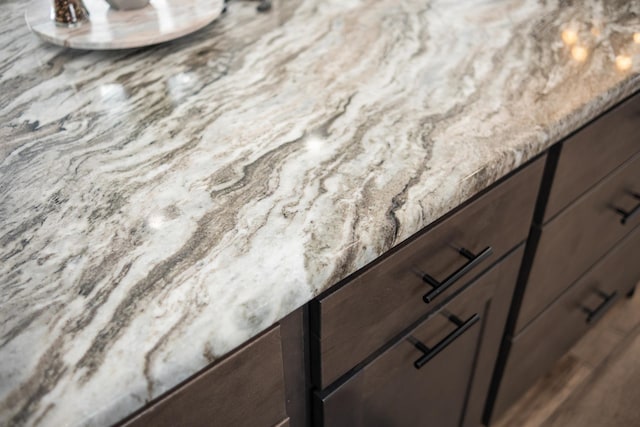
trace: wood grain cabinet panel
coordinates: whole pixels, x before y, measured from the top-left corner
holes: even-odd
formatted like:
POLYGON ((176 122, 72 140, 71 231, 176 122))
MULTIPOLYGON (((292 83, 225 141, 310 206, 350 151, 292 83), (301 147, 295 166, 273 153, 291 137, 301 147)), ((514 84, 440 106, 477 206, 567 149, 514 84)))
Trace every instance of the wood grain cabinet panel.
POLYGON ((640 216, 631 219, 623 225, 621 221, 623 215, 616 210, 631 212, 640 202, 634 194, 640 194, 640 154, 637 154, 614 173, 591 190, 542 229, 514 331, 519 332, 549 305, 585 271, 635 227, 640 225, 640 216))
POLYGON ((171 427, 180 426, 199 427, 228 427, 232 426, 255 427, 272 427, 288 421, 285 408, 285 394, 280 329, 277 325, 268 332, 246 345, 241 349, 172 392, 126 423, 125 427, 171 427))
POLYGON ((523 251, 522 246, 466 288, 442 309, 430 315, 343 383, 315 394, 316 425, 331 427, 401 427, 405 426, 442 427, 480 424, 480 414, 475 412, 465 419, 465 407, 472 406, 481 408, 484 403, 508 308, 508 303, 514 286, 523 251), (421 358, 424 363, 419 370, 415 365, 421 358))
POLYGON ((510 341, 510 348, 508 358, 494 408, 493 419, 497 418, 513 403, 539 378, 547 372, 560 357, 570 349, 573 345, 599 317, 605 313, 613 302, 622 297, 640 281, 640 228, 636 228, 634 232, 626 238, 590 270, 525 330, 510 341))
POLYGON ((314 386, 324 389, 422 316, 438 308, 453 294, 527 237, 545 160, 540 158, 502 182, 458 211, 347 281, 344 285, 337 287, 310 303, 312 359, 314 386), (433 288, 422 279, 426 273, 441 283, 472 261, 460 252, 463 248, 475 255, 481 254, 486 248, 491 248, 490 254, 452 282, 452 286, 428 303, 422 297, 433 288))
POLYGON ((555 215, 632 156, 640 151, 640 94, 636 94, 596 120, 563 142, 558 161, 557 170, 553 181, 543 222, 547 222, 555 215))

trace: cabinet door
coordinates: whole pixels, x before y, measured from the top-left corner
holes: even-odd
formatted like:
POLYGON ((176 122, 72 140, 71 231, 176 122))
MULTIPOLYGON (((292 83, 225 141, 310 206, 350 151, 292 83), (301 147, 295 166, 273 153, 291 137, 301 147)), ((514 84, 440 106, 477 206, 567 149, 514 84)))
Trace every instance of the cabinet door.
POLYGON ((285 405, 283 366, 280 327, 277 326, 255 339, 221 361, 167 395, 131 419, 123 423, 121 427, 172 427, 176 426, 203 427, 226 427, 231 426, 258 427, 287 426, 285 405))
POLYGON ((607 312, 613 303, 629 291, 640 279, 640 266, 637 261, 640 250, 640 228, 636 228, 634 232, 626 238, 596 264, 550 307, 519 335, 508 340, 509 353, 494 407, 493 419, 497 419, 539 378, 545 374, 562 355, 566 353, 603 314, 607 312))
MULTIPOLYGON (((492 319, 493 305, 496 289, 509 292, 513 289, 522 252, 517 250, 465 289, 443 308, 420 323, 396 341, 382 349, 379 354, 346 381, 316 394, 315 400, 317 419, 315 424, 333 427, 345 426, 354 427, 398 427, 407 426, 438 427, 459 426, 462 422, 467 401, 484 401, 487 383, 474 388, 474 378, 486 382, 483 376, 473 374, 479 361, 486 360, 482 355, 485 350, 483 344, 490 328, 500 336, 505 321, 495 323, 492 319), (480 396, 470 396, 470 390, 479 390, 480 396)), ((496 352, 499 340, 491 340, 495 348, 490 351, 496 352)), ((479 369, 492 370, 493 366, 483 366, 479 369)))

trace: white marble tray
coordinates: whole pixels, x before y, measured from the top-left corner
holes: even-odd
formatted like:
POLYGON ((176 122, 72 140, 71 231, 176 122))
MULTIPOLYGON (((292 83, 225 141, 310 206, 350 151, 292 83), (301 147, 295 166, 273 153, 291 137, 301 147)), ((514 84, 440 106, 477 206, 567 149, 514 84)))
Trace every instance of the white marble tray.
POLYGON ((114 10, 103 0, 83 0, 90 14, 90 21, 74 28, 58 27, 51 18, 52 0, 34 0, 28 7, 25 13, 27 24, 32 32, 48 42, 67 47, 80 49, 101 50, 132 48, 160 43, 178 38, 198 30, 215 20, 221 14, 223 7, 223 0, 151 0, 149 5, 141 9, 125 11, 114 10))

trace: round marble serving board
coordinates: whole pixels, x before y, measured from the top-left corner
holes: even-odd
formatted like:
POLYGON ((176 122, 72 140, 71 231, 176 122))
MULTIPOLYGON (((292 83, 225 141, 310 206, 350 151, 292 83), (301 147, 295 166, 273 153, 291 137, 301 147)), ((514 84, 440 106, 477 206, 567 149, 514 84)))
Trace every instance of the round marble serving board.
POLYGON ((74 28, 57 26, 51 17, 52 0, 34 0, 26 10, 25 17, 30 30, 46 41, 62 46, 79 49, 102 50, 132 48, 155 44, 175 39, 194 32, 212 22, 222 13, 224 0, 151 0, 147 6, 142 9, 122 11, 112 9, 105 0, 83 0, 90 14, 89 22, 85 22, 74 28))

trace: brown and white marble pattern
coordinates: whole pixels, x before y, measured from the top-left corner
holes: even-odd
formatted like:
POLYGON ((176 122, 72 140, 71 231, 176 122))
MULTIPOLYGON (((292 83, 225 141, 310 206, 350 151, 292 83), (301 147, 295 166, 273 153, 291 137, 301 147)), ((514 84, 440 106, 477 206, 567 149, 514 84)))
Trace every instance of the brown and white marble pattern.
POLYGON ((171 43, 134 51, 78 52, 47 45, 28 32, 21 0, 5 0, 0 7, 0 412, 0 425, 105 425, 115 422, 271 325, 337 281, 361 267, 534 156, 602 111, 640 88, 640 2, 623 0, 546 1, 526 0, 280 0, 267 15, 255 13, 256 2, 232 1, 227 14, 201 31, 171 43))

